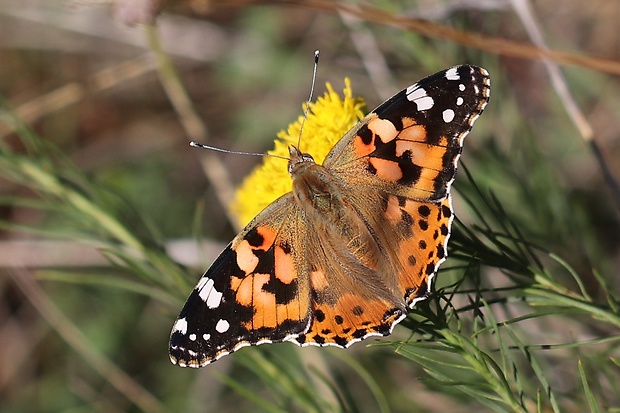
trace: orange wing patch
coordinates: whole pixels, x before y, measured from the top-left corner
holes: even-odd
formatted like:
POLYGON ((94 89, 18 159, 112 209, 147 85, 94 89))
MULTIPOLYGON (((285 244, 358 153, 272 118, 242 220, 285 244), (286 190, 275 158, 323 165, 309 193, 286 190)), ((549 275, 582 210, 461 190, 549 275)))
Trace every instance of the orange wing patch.
POLYGON ((290 246, 288 242, 278 240, 277 233, 274 229, 267 226, 256 227, 253 233, 249 233, 233 247, 237 254, 237 264, 246 274, 245 278, 231 277, 231 288, 235 293, 235 299, 236 303, 251 310, 252 316, 241 323, 246 330, 265 330, 275 329, 288 320, 298 322, 308 317, 310 305, 309 291, 306 287, 304 293, 300 294, 297 270, 294 263, 290 246))
POLYGON ((357 130, 353 140, 354 156, 364 163, 366 172, 379 178, 383 182, 400 185, 407 190, 407 196, 416 199, 436 199, 445 197, 446 183, 450 181, 454 175, 453 160, 460 152, 460 146, 454 143, 450 144, 451 139, 444 134, 429 136, 427 126, 419 124, 412 117, 402 117, 395 119, 382 119, 375 114, 371 114, 367 123, 357 130))
POLYGON ((386 181, 392 182, 396 182, 403 178, 403 170, 397 162, 390 160, 372 157, 367 160, 372 167, 375 175, 382 179, 386 181))
POLYGON ((276 231, 273 229, 266 226, 256 228, 252 237, 250 238, 241 238, 238 242, 232 246, 236 253, 238 267, 247 274, 251 274, 259 263, 259 257, 256 253, 256 251, 267 251, 273 245, 276 235, 276 231))
POLYGON ((450 196, 440 202, 421 202, 389 195, 386 204, 385 216, 400 240, 396 255, 400 261, 399 284, 404 294, 406 303, 411 306, 417 301, 425 297, 428 291, 431 281, 439 266, 445 259, 447 255, 447 243, 450 233, 450 225, 453 218, 450 196))
POLYGON ((357 296, 351 293, 341 294, 334 294, 335 301, 333 304, 326 301, 322 303, 321 296, 329 291, 324 290, 314 305, 312 323, 308 332, 292 340, 301 345, 334 345, 342 347, 346 347, 369 336, 384 336, 390 334, 394 325, 407 315, 403 309, 394 307, 394 304, 380 299, 370 299, 357 296))

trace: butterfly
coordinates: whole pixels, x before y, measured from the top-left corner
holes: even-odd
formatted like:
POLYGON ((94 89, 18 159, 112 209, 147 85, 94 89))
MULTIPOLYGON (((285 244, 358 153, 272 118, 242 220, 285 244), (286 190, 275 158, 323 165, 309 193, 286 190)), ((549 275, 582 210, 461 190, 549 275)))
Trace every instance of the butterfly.
POLYGON ((303 346, 311 345, 347 347, 370 336, 387 336, 407 314, 407 309, 428 296, 433 278, 447 255, 447 247, 453 215, 450 193, 464 139, 490 99, 490 80, 486 69, 463 64, 436 73, 399 92, 371 112, 355 126, 332 148, 321 166, 311 156, 291 145, 288 166, 293 189, 268 206, 237 235, 199 280, 172 328, 169 349, 171 362, 184 367, 202 367, 245 346, 288 341, 303 346))

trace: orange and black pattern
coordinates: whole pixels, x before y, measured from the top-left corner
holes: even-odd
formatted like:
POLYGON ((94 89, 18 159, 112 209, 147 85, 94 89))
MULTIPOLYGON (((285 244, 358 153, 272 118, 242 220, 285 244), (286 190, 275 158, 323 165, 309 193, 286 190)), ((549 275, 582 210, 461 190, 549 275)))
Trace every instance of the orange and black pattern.
POLYGON ((186 367, 202 367, 244 346, 287 341, 303 346, 310 345, 347 347, 370 336, 386 336, 406 316, 408 308, 427 296, 440 264, 445 261, 453 214, 450 193, 464 139, 490 99, 490 82, 488 73, 480 67, 462 65, 439 72, 399 92, 365 117, 333 147, 322 166, 316 164, 311 155, 290 147, 289 171, 293 180, 293 190, 268 206, 233 240, 201 278, 189 297, 172 329, 169 349, 171 362, 186 367))

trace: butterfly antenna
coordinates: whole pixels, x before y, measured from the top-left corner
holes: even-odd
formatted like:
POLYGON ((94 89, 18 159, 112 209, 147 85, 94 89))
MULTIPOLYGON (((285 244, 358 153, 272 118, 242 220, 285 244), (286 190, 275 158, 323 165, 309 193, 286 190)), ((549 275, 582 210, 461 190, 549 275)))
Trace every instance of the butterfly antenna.
POLYGON ((310 108, 310 104, 312 100, 314 94, 314 90, 316 81, 316 77, 319 59, 319 50, 315 50, 314 57, 314 64, 312 78, 311 87, 309 97, 307 101, 307 104, 305 108, 303 117, 298 138, 297 148, 299 148, 300 143, 305 122, 310 108))
POLYGON ((229 154, 241 155, 245 155, 265 157, 266 156, 281 159, 287 160, 289 158, 276 155, 261 153, 247 152, 233 151, 215 147, 203 144, 195 141, 191 141, 190 146, 194 147, 221 152, 229 154))

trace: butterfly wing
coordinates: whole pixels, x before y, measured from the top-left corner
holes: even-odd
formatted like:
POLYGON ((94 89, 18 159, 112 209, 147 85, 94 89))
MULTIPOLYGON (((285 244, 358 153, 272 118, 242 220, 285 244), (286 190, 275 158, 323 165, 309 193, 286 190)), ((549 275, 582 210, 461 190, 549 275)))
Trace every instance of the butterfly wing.
POLYGON ((201 367, 244 346, 283 341, 304 332, 308 328, 311 315, 310 293, 306 271, 295 264, 301 251, 293 251, 294 238, 305 228, 299 220, 299 211, 290 193, 277 200, 260 213, 225 249, 201 278, 189 297, 174 325, 171 334, 169 352, 172 363, 182 366, 201 367))
POLYGON ((440 200, 448 196, 450 186, 455 176, 458 159, 461 153, 464 138, 468 133, 488 102, 490 94, 490 81, 487 71, 476 66, 463 65, 441 71, 418 82, 401 91, 372 111, 339 141, 327 156, 323 165, 344 178, 354 182, 363 181, 367 187, 418 200, 440 200))
MULTIPOLYGON (((335 297, 339 300, 313 300, 314 317, 310 329, 293 340, 301 344, 333 344, 344 347, 371 335, 387 335, 405 315, 405 305, 411 306, 428 294, 432 279, 447 255, 447 245, 453 216, 450 191, 464 139, 488 102, 490 91, 490 80, 485 69, 472 66, 457 66, 432 75, 398 93, 369 114, 334 146, 323 164, 340 181, 338 185, 351 208, 349 212, 364 222, 385 258, 376 264, 376 274, 387 289, 396 284, 397 296, 391 301, 379 295, 369 298, 364 296, 369 286, 359 283, 348 289, 342 287, 340 280, 344 277, 355 278, 355 271, 345 265, 336 275, 328 271, 321 277, 325 295, 335 297)), ((311 282, 313 297, 317 297, 317 286, 311 282)), ((364 261, 363 254, 358 254, 359 261, 364 261)))
POLYGON ((464 138, 488 101, 490 84, 486 70, 471 66, 459 66, 435 74, 400 92, 373 111, 336 144, 323 163, 333 180, 330 184, 343 209, 341 222, 312 222, 290 192, 270 205, 232 241, 203 276, 191 294, 172 330, 170 342, 170 359, 181 366, 201 367, 241 347, 269 342, 292 341, 300 345, 334 345, 344 347, 372 335, 387 335, 406 314, 406 307, 425 297, 438 266, 445 260, 452 216, 450 190, 464 138))

